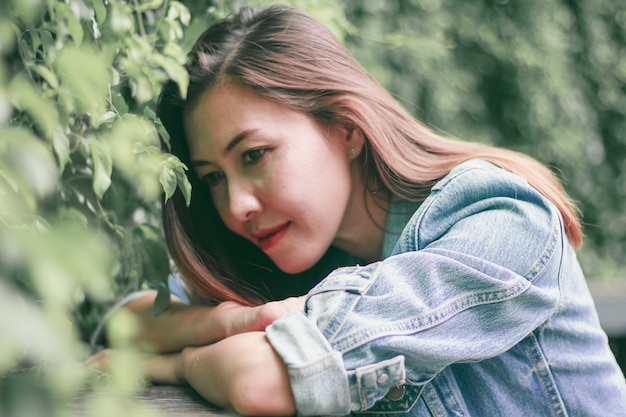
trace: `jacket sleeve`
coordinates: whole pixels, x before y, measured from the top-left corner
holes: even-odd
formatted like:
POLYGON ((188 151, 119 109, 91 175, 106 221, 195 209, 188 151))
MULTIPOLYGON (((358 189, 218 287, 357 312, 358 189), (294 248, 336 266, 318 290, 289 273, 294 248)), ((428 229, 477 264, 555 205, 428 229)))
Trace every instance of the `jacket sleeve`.
POLYGON ((560 267, 565 239, 559 214, 548 201, 519 177, 502 170, 479 164, 455 170, 437 185, 404 229, 392 254, 386 259, 369 265, 340 268, 323 280, 309 293, 305 312, 294 312, 267 328, 268 339, 287 365, 298 412, 302 415, 341 415, 369 409, 396 385, 418 387, 428 382, 444 368, 454 363, 484 360, 507 351, 553 315, 558 307, 560 267))

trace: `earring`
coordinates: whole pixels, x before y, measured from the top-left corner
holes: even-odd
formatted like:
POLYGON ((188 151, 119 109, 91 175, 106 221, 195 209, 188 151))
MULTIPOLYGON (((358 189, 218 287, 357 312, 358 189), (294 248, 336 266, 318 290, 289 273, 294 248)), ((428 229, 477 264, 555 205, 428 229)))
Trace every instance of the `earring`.
POLYGON ((356 152, 357 151, 353 148, 349 148, 348 152, 350 156, 354 156, 356 152))

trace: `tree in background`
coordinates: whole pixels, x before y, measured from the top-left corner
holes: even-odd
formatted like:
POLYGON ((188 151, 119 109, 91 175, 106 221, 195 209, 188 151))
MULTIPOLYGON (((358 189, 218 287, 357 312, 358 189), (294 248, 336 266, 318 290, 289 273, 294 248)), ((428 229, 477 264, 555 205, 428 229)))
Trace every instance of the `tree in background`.
POLYGON ((419 118, 436 129, 452 136, 499 145, 528 153, 552 167, 563 180, 567 190, 580 205, 586 237, 585 243, 579 254, 582 265, 590 282, 625 283, 626 232, 626 7, 618 0, 562 0, 532 1, 486 0, 469 2, 460 0, 398 0, 378 1, 342 0, 346 15, 353 28, 345 42, 358 59, 419 118))

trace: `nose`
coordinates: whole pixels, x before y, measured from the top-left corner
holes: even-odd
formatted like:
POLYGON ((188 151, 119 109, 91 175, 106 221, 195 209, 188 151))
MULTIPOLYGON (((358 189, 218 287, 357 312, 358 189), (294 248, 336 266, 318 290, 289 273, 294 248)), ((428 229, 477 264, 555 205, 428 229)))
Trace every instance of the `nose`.
POLYGON ((228 190, 228 205, 229 215, 234 221, 243 222, 249 220, 258 214, 262 207, 260 200, 257 195, 257 191, 254 186, 254 185, 246 181, 229 181, 228 190))

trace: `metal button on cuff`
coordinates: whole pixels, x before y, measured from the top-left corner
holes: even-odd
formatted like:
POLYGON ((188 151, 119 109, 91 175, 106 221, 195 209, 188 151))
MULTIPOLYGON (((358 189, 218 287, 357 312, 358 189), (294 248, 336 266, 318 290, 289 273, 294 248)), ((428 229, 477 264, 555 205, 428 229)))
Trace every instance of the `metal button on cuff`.
POLYGON ((406 392, 405 386, 401 385, 396 385, 391 387, 389 391, 386 395, 385 397, 390 400, 393 401, 397 401, 401 400, 404 396, 406 392))
POLYGON ((349 382, 352 400, 351 407, 353 411, 364 411, 369 409, 378 401, 383 399, 393 385, 400 385, 405 383, 404 357, 400 354, 399 356, 372 364, 357 368, 353 372, 353 374, 348 377, 353 380, 349 382))

